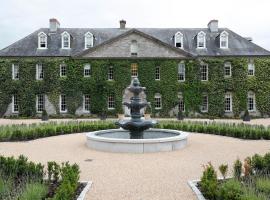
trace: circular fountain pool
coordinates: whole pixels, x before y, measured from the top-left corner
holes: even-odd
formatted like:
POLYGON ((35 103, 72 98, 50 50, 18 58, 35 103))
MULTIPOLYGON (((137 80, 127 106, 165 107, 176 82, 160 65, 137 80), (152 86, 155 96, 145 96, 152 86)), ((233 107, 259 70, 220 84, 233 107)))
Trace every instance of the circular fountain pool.
POLYGON ((144 131, 142 139, 130 139, 130 135, 128 131, 121 129, 112 129, 108 130, 98 131, 87 133, 87 146, 92 149, 109 152, 117 152, 136 153, 155 152, 168 151, 172 151, 184 148, 187 144, 187 139, 188 133, 180 131, 164 129, 153 129, 146 130, 144 131))

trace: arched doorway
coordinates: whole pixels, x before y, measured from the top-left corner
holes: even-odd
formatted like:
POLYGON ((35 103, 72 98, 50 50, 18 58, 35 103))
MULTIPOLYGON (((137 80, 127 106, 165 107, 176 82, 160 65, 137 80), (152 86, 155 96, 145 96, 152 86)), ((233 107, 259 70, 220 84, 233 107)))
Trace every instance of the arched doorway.
MULTIPOLYGON (((130 102, 130 98, 134 95, 126 88, 123 93, 123 98, 122 102, 130 102)), ((130 116, 130 109, 126 106, 123 105, 123 107, 124 115, 128 117, 130 116)), ((143 92, 141 92, 139 96, 142 100, 144 102, 146 102, 146 94, 143 92)), ((141 114, 144 114, 145 110, 145 108, 141 109, 141 114)))

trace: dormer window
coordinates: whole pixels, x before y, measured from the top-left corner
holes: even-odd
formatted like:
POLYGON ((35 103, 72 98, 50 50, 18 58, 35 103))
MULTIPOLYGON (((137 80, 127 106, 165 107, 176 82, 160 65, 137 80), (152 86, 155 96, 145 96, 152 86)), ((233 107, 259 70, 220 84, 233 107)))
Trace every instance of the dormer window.
POLYGON ((93 47, 93 40, 94 38, 92 33, 88 32, 85 34, 85 49, 87 49, 93 47))
POLYGON ((225 31, 223 31, 220 35, 220 48, 228 48, 228 33, 225 31))
POLYGON ((47 49, 47 35, 43 32, 42 32, 38 34, 38 48, 41 49, 47 49))
POLYGON ((175 41, 175 47, 182 48, 183 48, 183 34, 181 32, 177 32, 175 35, 174 39, 175 41))
POLYGON ((63 32, 62 35, 62 49, 70 49, 70 34, 66 32, 63 32))
POLYGON ((205 39, 206 34, 202 31, 198 33, 197 38, 197 48, 206 48, 206 37, 205 39))
POLYGON ((138 45, 136 40, 132 40, 131 43, 130 50, 131 56, 137 56, 138 54, 138 45))

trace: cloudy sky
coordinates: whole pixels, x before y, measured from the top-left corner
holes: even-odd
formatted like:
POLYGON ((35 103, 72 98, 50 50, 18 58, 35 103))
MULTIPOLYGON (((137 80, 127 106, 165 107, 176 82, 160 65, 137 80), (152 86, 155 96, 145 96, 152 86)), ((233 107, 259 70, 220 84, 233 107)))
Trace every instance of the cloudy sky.
POLYGON ((0 6, 0 49, 1 49, 29 34, 39 28, 44 27, 48 27, 49 18, 56 17, 60 22, 62 27, 119 27, 119 19, 126 19, 128 27, 206 27, 209 20, 218 18, 220 27, 225 27, 229 28, 243 36, 252 37, 254 42, 267 49, 270 50, 270 0, 225 0, 221 1, 217 0, 157 0, 65 0, 1 0, 0 6))

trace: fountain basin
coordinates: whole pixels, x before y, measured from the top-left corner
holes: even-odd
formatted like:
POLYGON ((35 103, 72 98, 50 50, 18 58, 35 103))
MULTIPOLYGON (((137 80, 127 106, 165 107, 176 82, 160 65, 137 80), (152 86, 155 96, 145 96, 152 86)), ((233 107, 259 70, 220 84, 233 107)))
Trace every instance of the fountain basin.
POLYGON ((175 130, 161 129, 151 129, 144 131, 144 139, 129 139, 129 131, 121 129, 111 129, 109 130, 104 130, 100 131, 90 132, 86 134, 87 138, 87 146, 92 149, 102 151, 110 152, 133 153, 161 152, 166 151, 171 151, 178 150, 184 148, 187 144, 187 139, 188 133, 180 131, 175 130))

